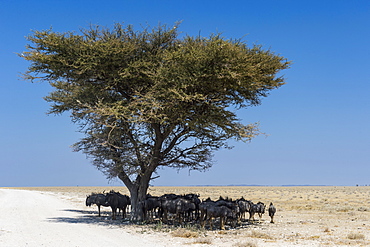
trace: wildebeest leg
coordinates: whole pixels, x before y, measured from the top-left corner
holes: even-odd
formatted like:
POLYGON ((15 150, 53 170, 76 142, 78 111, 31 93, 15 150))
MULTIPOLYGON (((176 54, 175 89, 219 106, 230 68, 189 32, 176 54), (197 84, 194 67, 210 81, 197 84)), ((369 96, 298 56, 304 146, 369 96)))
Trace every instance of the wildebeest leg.
POLYGON ((116 220, 116 218, 117 208, 113 208, 112 206, 112 219, 115 220, 116 220))
POLYGON ((152 209, 150 212, 150 219, 152 223, 157 216, 158 218, 158 214, 155 209, 152 209))
POLYGON ((200 212, 200 218, 199 219, 201 227, 204 228, 205 226, 206 217, 206 213, 202 210, 200 212))
POLYGON ((155 215, 156 213, 154 209, 152 212, 152 210, 148 212, 147 212, 146 216, 147 214, 147 220, 150 220, 152 223, 154 221, 155 215))
POLYGON ((242 225, 242 221, 243 213, 240 213, 237 217, 236 224, 241 225, 242 225))
POLYGON ((204 228, 205 224, 205 214, 204 210, 201 210, 200 212, 200 216, 199 221, 202 228, 204 228))
POLYGON ((122 208, 122 218, 125 219, 126 217, 126 206, 122 208))
POLYGON ((211 231, 210 219, 207 215, 204 220, 205 223, 203 224, 207 225, 207 223, 210 228, 211 231))
POLYGON ((209 220, 210 230, 213 230, 213 217, 209 217, 209 220))
POLYGON ((143 219, 148 222, 151 222, 151 211, 150 210, 146 210, 144 207, 143 212, 143 219))
POLYGON ((220 217, 220 228, 221 230, 225 230, 225 217, 220 217))
POLYGON ((167 224, 168 223, 167 216, 167 210, 163 210, 163 212, 162 221, 167 224))
POLYGON ((251 214, 250 212, 249 222, 254 222, 255 221, 254 214, 255 214, 253 211, 251 214))
POLYGON ((98 206, 98 213, 99 217, 101 217, 100 206, 99 204, 98 206))
POLYGON ((205 220, 201 219, 200 220, 200 225, 203 229, 205 226, 205 220))
POLYGON ((177 213, 179 225, 181 226, 182 225, 182 221, 184 214, 182 213, 177 213))
POLYGON ((259 217, 259 224, 262 220, 262 213, 258 213, 259 217))
POLYGON ((274 216, 270 216, 271 218, 271 219, 270 223, 274 223, 274 219, 273 221, 274 216))
POLYGON ((197 210, 196 208, 195 217, 196 222, 198 220, 200 216, 200 212, 199 207, 197 210))

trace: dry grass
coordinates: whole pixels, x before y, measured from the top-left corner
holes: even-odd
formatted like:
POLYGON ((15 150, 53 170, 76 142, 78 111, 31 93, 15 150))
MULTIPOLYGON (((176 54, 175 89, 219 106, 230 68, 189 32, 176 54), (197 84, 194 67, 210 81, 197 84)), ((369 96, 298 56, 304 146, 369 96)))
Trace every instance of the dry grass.
POLYGON ((212 244, 212 240, 211 238, 201 237, 203 238, 198 238, 193 241, 192 244, 206 244, 210 245, 212 244))
POLYGON ((188 238, 198 238, 200 236, 199 232, 198 232, 183 228, 179 228, 177 229, 172 232, 171 231, 171 235, 175 237, 188 238))
POLYGON ((328 228, 330 227, 326 227, 324 230, 324 232, 329 233, 332 231, 328 228))
POLYGON ((242 243, 237 243, 232 246, 234 247, 257 247, 257 244, 252 242, 240 242, 242 243))
POLYGON ((273 237, 272 237, 268 234, 265 233, 261 231, 252 230, 248 236, 252 238, 270 239, 273 239, 273 237))
POLYGON ((365 238, 364 234, 358 233, 349 233, 347 236, 348 239, 353 240, 364 240, 365 238))

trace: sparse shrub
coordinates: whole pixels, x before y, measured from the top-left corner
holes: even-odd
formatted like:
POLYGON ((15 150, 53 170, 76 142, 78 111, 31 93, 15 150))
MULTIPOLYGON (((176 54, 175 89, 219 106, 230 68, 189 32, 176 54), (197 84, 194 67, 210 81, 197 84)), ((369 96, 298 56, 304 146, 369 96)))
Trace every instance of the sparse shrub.
POLYGON ((153 226, 153 230, 160 231, 163 229, 163 224, 160 220, 158 223, 153 226))
POLYGON ((358 211, 362 212, 369 211, 369 209, 365 207, 360 207, 359 206, 358 211))
POLYGON ((349 233, 347 236, 348 239, 355 240, 361 240, 365 239, 365 236, 363 234, 359 233, 349 233))
POLYGON ((191 243, 196 244, 210 244, 208 245, 212 244, 212 239, 208 238, 198 238, 196 239, 191 243))
POLYGON ((338 212, 348 212, 353 210, 353 208, 349 206, 344 206, 346 207, 339 207, 335 210, 338 212))
POLYGON ((244 242, 240 243, 237 243, 232 246, 234 247, 257 247, 257 244, 256 243, 248 242, 244 242))
POLYGON ((267 239, 271 239, 273 238, 269 235, 263 232, 252 230, 250 234, 249 233, 249 237, 256 238, 267 239))
POLYGON ((172 236, 176 237, 189 238, 195 238, 199 237, 199 233, 194 231, 188 230, 190 229, 179 228, 177 229, 176 230, 172 232, 172 236))

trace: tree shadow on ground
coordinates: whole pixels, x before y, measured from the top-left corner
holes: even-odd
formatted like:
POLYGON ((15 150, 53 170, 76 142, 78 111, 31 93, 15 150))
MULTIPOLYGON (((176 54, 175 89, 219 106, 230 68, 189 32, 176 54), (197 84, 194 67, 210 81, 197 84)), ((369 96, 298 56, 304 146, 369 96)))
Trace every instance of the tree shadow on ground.
MULTIPOLYGON (((128 220, 130 213, 127 213, 126 218, 123 220, 121 215, 117 215, 117 220, 112 220, 111 216, 111 212, 105 211, 101 212, 101 217, 98 216, 98 211, 71 209, 65 209, 61 211, 72 212, 78 214, 70 217, 55 217, 46 219, 50 222, 58 223, 81 224, 89 224, 107 226, 122 226, 134 224, 128 220)), ((226 226, 226 230, 233 229, 237 229, 248 228, 256 226, 261 224, 258 222, 251 222, 245 221, 236 227, 226 226)), ((180 226, 182 225, 177 225, 172 221, 167 222, 167 224, 162 225, 159 219, 149 222, 145 222, 145 225, 150 226, 156 227, 158 224, 161 227, 169 227, 180 226)), ((219 223, 218 219, 214 222, 215 226, 213 229, 209 229, 209 225, 206 225, 205 230, 218 230, 217 226, 219 223)), ((197 222, 188 222, 184 225, 192 225, 196 226, 200 224, 197 222)))
POLYGON ((98 212, 96 211, 81 210, 71 209, 65 209, 64 211, 76 213, 79 215, 68 217, 58 217, 48 218, 47 220, 50 222, 60 223, 81 224, 107 225, 112 226, 110 225, 115 225, 119 226, 131 224, 128 220, 129 215, 126 216, 126 219, 122 219, 122 215, 117 215, 117 219, 116 220, 112 220, 110 212, 108 215, 106 212, 102 212, 100 217, 98 216, 98 212))

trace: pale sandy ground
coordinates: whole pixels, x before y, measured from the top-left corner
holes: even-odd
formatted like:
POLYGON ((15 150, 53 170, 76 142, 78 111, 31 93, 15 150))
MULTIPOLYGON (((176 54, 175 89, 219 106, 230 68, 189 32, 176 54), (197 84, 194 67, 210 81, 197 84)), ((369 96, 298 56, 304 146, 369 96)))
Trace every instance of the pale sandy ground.
MULTIPOLYGON (((97 217, 97 208, 84 206, 86 195, 92 192, 101 192, 112 188, 94 187, 53 187, 44 188, 0 189, 1 214, 0 219, 0 246, 92 246, 124 246, 164 246, 168 247, 177 246, 185 246, 198 247, 203 246, 238 247, 303 246, 370 246, 370 187, 151 187, 149 192, 154 195, 160 195, 166 193, 200 193, 203 199, 209 196, 213 199, 217 199, 219 195, 231 197, 235 199, 243 196, 256 202, 260 200, 267 204, 272 200, 278 209, 275 224, 269 223, 269 216, 265 214, 261 223, 247 224, 237 228, 223 231, 217 230, 199 230, 189 227, 182 228, 168 227, 159 224, 145 225, 133 225, 121 220, 111 221, 109 208, 104 208, 102 217, 97 217)), ((128 193, 123 187, 113 189, 128 193)))

